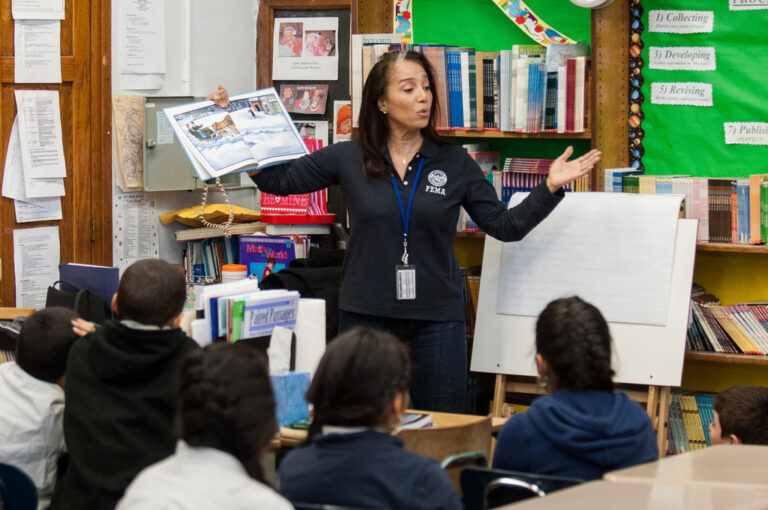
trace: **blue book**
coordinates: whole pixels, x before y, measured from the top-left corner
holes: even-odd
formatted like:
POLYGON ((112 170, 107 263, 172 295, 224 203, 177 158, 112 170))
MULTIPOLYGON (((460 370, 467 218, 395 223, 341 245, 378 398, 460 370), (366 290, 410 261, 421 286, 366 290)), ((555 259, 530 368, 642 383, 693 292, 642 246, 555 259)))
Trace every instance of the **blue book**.
POLYGON ((72 263, 59 264, 59 278, 62 282, 62 290, 69 292, 77 292, 76 288, 67 283, 73 284, 97 293, 102 294, 106 303, 111 307, 112 297, 117 291, 119 280, 119 269, 115 267, 102 266, 72 263))
POLYGON ((461 76, 460 51, 456 50, 446 50, 446 70, 448 86, 449 109, 450 121, 450 127, 455 129, 463 127, 463 112, 461 82, 461 76))

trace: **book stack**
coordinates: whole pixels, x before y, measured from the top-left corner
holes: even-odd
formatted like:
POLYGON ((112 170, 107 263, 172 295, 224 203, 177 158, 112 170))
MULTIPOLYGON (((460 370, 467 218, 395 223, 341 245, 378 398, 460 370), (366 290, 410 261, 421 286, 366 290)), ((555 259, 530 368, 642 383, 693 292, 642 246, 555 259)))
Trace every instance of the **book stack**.
POLYGON ((685 175, 647 175, 630 168, 606 169, 604 191, 635 193, 650 193, 654 194, 669 193, 685 195, 684 212, 686 218, 699 220, 697 240, 701 242, 712 242, 734 244, 764 244, 768 236, 768 174, 755 174, 745 178, 713 178, 693 177, 685 175))
POLYGON ((583 44, 525 45, 513 45, 512 49, 492 52, 447 45, 427 44, 404 44, 392 34, 354 34, 352 38, 351 59, 353 118, 357 119, 363 84, 370 70, 384 52, 394 50, 410 50, 423 53, 434 70, 436 95, 440 106, 437 122, 438 128, 460 130, 497 130, 529 133, 540 132, 581 132, 585 131, 586 97, 586 80, 589 70, 588 46, 583 44))
POLYGON ((691 304, 691 312, 686 342, 686 348, 690 350, 726 353, 738 353, 764 355, 768 355, 768 305, 762 304, 739 304, 727 306, 721 305, 717 299, 710 295, 693 297, 691 304))
POLYGON ((282 289, 268 290, 259 290, 257 281, 247 279, 235 282, 204 286, 203 291, 203 301, 206 324, 212 339, 223 338, 230 342, 252 338, 258 338, 270 335, 277 325, 293 330, 295 326, 299 299, 299 292, 282 289))
MULTIPOLYGON (((214 237, 197 240, 190 240, 185 243, 183 262, 186 271, 187 279, 190 283, 205 281, 212 282, 221 280, 221 269, 223 265, 238 263, 238 238, 233 236, 229 238, 221 237, 214 237)), ((222 232, 220 229, 217 233, 221 236, 222 232)))
POLYGON ((667 455, 678 454, 703 448, 710 445, 709 432, 708 428, 713 418, 713 394, 691 393, 673 393, 669 410, 669 429, 667 451, 667 455))

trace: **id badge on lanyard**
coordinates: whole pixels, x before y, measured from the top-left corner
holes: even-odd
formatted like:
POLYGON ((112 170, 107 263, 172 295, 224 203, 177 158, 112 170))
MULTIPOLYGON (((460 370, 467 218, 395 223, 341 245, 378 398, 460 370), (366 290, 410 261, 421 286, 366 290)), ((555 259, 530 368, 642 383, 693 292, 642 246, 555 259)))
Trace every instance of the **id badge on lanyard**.
POLYGON ((408 242, 408 232, 410 215, 413 198, 417 187, 421 170, 425 159, 422 157, 416 174, 408 201, 407 210, 404 209, 401 196, 394 175, 392 181, 398 203, 400 209, 403 228, 403 254, 401 258, 401 264, 395 266, 396 286, 396 300, 412 300, 416 299, 416 269, 415 265, 409 263, 408 242))

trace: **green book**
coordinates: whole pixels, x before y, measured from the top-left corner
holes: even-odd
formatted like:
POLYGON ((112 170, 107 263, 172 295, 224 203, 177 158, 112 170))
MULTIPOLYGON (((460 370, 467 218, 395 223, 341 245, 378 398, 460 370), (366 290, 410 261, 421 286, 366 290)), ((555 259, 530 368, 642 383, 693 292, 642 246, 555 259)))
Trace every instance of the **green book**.
POLYGON ((230 341, 234 342, 242 338, 242 328, 245 306, 245 299, 232 301, 231 308, 231 336, 230 341))

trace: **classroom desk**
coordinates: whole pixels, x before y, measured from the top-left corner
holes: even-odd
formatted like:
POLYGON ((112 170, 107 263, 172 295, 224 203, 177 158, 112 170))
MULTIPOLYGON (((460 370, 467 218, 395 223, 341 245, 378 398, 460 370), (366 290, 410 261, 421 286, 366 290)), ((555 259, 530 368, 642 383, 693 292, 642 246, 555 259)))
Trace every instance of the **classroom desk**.
POLYGON ((662 483, 695 486, 748 487, 768 490, 768 446, 740 445, 717 445, 711 447, 668 457, 649 463, 606 473, 603 478, 608 481, 639 483, 662 483))
MULTIPOLYGON (((427 413, 432 414, 432 422, 437 427, 441 427, 465 425, 481 421, 486 417, 476 415, 412 410, 406 410, 410 413, 427 413)), ((305 431, 281 427, 279 438, 281 447, 295 447, 301 444, 306 438, 307 432, 305 431)), ((500 428, 502 423, 497 426, 500 428)), ((493 428, 494 431, 498 429, 493 428)))
POLYGON ((543 497, 534 497, 518 503, 503 506, 498 509, 521 510, 536 510, 540 509, 555 510, 589 510, 607 508, 618 508, 625 510, 717 510, 725 509, 752 510, 768 508, 768 489, 755 489, 743 487, 696 487, 685 485, 677 485, 650 483, 645 484, 599 481, 594 481, 548 494, 543 497))

